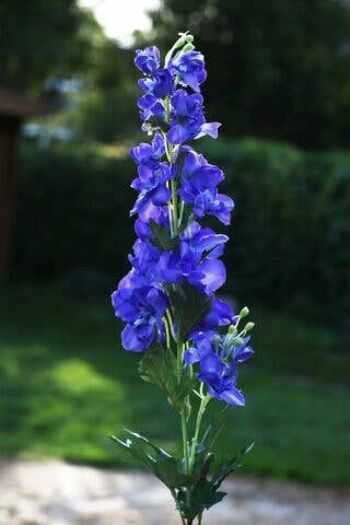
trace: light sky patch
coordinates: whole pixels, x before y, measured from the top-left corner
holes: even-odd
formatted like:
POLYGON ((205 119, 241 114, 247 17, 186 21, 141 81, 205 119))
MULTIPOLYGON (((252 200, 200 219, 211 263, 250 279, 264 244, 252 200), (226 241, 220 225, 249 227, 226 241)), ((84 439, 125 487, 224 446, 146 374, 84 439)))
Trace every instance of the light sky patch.
POLYGON ((151 21, 146 11, 157 9, 162 0, 79 0, 80 5, 92 9, 98 22, 100 23, 108 37, 115 39, 122 45, 127 47, 133 44, 132 34, 134 30, 148 31, 151 27, 151 21))

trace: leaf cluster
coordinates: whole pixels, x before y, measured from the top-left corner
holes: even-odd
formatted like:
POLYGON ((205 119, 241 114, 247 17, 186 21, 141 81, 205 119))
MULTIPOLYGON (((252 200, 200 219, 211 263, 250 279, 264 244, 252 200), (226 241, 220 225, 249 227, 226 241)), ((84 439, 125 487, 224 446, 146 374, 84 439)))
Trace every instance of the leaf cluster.
POLYGON ((197 517, 201 516, 203 512, 222 500, 226 493, 219 490, 224 480, 234 471, 241 466, 243 457, 252 449, 253 444, 243 448, 233 457, 218 464, 214 463, 215 456, 209 449, 211 441, 211 433, 207 432, 206 436, 197 448, 194 465, 189 473, 185 472, 184 462, 156 445, 140 434, 127 430, 128 438, 124 441, 112 435, 111 439, 129 452, 131 456, 152 472, 161 481, 166 485, 173 495, 176 505, 182 517, 190 523, 197 517))
POLYGON ((185 399, 191 391, 193 387, 193 379, 184 371, 179 379, 176 368, 176 358, 174 354, 171 350, 158 345, 147 351, 139 363, 139 372, 142 379, 157 386, 164 391, 171 406, 180 413, 185 399))

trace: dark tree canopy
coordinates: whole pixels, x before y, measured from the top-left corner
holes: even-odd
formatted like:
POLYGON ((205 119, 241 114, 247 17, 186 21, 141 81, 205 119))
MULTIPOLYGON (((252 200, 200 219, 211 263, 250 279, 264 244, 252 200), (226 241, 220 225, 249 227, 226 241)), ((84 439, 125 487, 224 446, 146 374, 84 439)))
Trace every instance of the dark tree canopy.
POLYGON ((61 119, 72 129, 79 140, 113 141, 135 131, 138 127, 135 100, 137 96, 136 82, 137 74, 133 65, 133 50, 123 49, 114 41, 107 38, 91 11, 80 8, 77 0, 0 0, 0 84, 34 95, 40 94, 49 86, 56 87, 54 82, 46 83, 49 78, 58 79, 76 77, 83 81, 82 87, 74 97, 74 103, 65 107, 67 111, 61 119))
POLYGON ((232 135, 253 134, 258 136, 289 140, 304 147, 317 148, 348 145, 350 138, 350 10, 348 2, 335 0, 163 0, 163 8, 153 16, 157 38, 165 46, 169 45, 176 31, 189 30, 195 34, 198 47, 205 53, 210 73, 206 90, 209 104, 215 114, 211 115, 223 122, 225 133, 232 135))
POLYGON ((87 12, 78 8, 76 0, 1 0, 0 5, 0 83, 24 91, 38 92, 42 90, 44 81, 51 75, 66 75, 78 71, 88 63, 91 46, 91 30, 98 27, 91 15, 87 12))

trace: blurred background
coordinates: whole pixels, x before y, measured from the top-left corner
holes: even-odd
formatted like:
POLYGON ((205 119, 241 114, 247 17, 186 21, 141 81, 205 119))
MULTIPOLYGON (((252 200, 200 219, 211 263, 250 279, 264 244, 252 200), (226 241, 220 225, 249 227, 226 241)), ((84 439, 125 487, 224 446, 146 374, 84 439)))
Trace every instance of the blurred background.
POLYGON ((238 307, 249 304, 256 326, 254 360, 242 371, 240 383, 247 396, 247 408, 230 412, 220 449, 229 451, 253 439, 257 446, 246 462, 245 473, 274 478, 287 478, 315 484, 349 485, 350 387, 350 150, 350 3, 346 0, 228 0, 0 0, 0 458, 53 458, 106 466, 128 466, 126 457, 105 438, 109 432, 120 433, 124 427, 134 428, 171 447, 177 423, 158 391, 137 378, 137 357, 120 350, 119 326, 113 316, 108 296, 128 268, 127 255, 134 239, 133 222, 127 214, 136 196, 129 186, 136 169, 127 156, 128 148, 142 139, 136 106, 138 91, 133 57, 135 48, 154 43, 166 50, 181 31, 190 30, 196 37, 196 45, 205 54, 209 75, 204 89, 208 119, 222 121, 220 140, 198 142, 198 147, 226 172, 225 191, 235 198, 236 207, 232 224, 225 232, 231 237, 225 256, 229 279, 224 292, 238 307))

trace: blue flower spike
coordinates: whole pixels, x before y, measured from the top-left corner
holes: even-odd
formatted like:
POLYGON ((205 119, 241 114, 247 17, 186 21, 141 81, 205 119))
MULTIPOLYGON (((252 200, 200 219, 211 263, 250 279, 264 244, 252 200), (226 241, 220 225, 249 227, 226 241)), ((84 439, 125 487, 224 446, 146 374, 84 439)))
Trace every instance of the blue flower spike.
POLYGON ((201 224, 209 216, 229 226, 234 208, 233 200, 218 189, 225 178, 223 171, 193 149, 192 142, 204 136, 217 138, 220 122, 206 122, 203 98, 201 88, 207 77, 204 55, 195 49, 193 36, 182 32, 162 63, 159 49, 153 45, 136 51, 135 64, 142 74, 138 82, 141 92, 138 103, 143 130, 152 137, 150 142, 143 142, 130 149, 130 155, 137 168, 137 176, 130 185, 138 193, 130 215, 135 216, 136 241, 128 258, 131 266, 129 273, 121 280, 111 299, 116 316, 125 323, 120 338, 125 350, 141 354, 140 377, 163 388, 169 402, 181 418, 183 456, 178 461, 142 436, 131 432, 126 442, 114 438, 120 444, 140 457, 143 447, 149 447, 143 462, 154 467, 154 472, 171 490, 184 525, 191 525, 197 517, 200 524, 203 512, 222 498, 217 490, 222 481, 234 468, 232 460, 225 467, 225 475, 213 475, 200 490, 195 473, 208 468, 212 452, 205 449, 210 440, 210 431, 201 434, 202 420, 208 404, 212 400, 232 406, 243 407, 247 401, 239 386, 239 368, 253 355, 249 333, 255 325, 251 322, 244 324, 249 311, 246 306, 236 315, 229 303, 216 296, 226 279, 226 270, 222 257, 229 237, 201 224), (170 487, 168 479, 169 470, 163 472, 158 460, 169 469, 175 464, 170 487))

